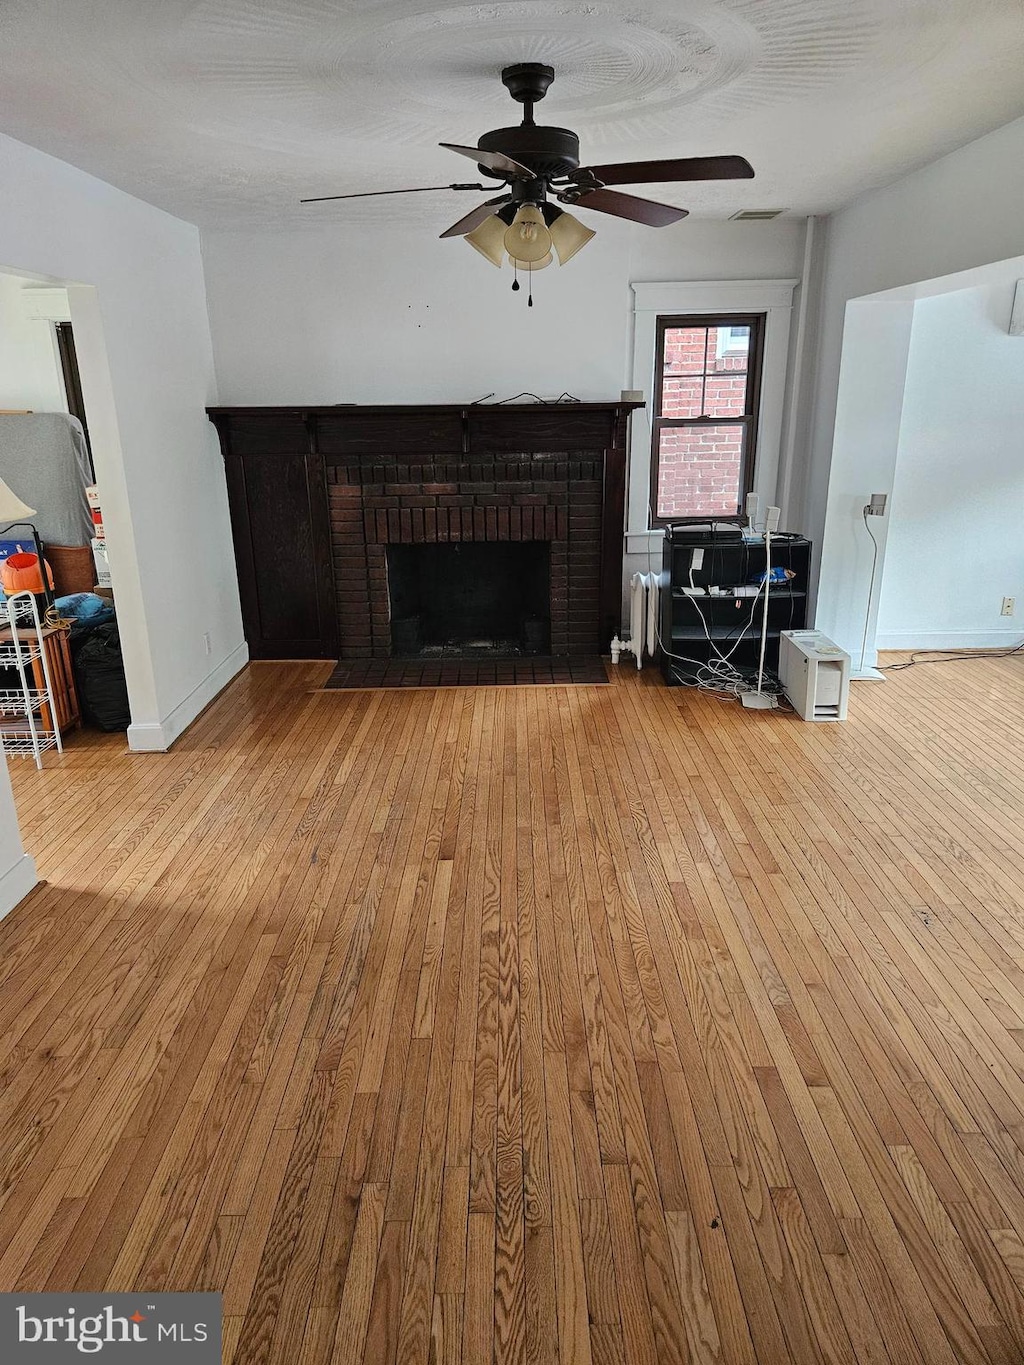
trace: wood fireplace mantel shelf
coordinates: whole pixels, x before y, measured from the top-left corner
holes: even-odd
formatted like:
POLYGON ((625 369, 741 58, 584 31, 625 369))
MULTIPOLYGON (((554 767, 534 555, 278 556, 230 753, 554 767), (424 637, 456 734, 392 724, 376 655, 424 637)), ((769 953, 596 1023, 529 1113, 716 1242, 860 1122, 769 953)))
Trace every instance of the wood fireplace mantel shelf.
POLYGON ((218 430, 225 466, 246 638, 253 658, 382 657, 388 650, 386 546, 392 543, 548 539, 552 547, 552 619, 571 653, 604 651, 617 628, 621 594, 627 423, 636 402, 607 402, 358 406, 211 407, 206 411, 218 430))

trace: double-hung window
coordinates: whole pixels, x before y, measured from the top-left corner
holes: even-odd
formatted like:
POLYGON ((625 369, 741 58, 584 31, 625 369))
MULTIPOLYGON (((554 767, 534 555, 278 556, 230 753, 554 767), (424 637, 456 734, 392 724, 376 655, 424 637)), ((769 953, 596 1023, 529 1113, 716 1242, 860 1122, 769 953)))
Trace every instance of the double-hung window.
POLYGON ((652 461, 652 509, 655 525, 693 517, 734 516, 740 511, 753 480, 764 333, 764 315, 723 315, 666 316, 658 317, 652 461))

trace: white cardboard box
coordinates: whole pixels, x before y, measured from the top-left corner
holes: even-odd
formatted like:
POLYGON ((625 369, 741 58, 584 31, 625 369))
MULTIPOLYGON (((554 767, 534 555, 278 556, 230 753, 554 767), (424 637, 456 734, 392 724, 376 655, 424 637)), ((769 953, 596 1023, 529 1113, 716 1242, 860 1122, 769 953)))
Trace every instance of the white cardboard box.
POLYGON ((108 560, 106 543, 104 539, 93 538, 91 543, 96 573, 96 583, 103 586, 111 586, 111 578, 108 560))

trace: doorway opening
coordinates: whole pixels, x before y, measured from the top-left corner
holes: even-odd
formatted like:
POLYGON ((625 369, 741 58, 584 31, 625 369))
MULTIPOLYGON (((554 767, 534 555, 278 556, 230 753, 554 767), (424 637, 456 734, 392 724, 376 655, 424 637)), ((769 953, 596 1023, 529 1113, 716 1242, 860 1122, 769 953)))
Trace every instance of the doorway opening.
MULTIPOLYGON (((72 318, 72 296, 96 293, 84 286, 66 287, 12 271, 0 271, 0 473, 4 507, 0 511, 0 738, 9 757, 26 753, 40 762, 40 742, 48 765, 55 752, 90 735, 108 734, 120 744, 131 720, 112 576, 109 567, 102 488, 97 485, 72 318)), ((101 335, 94 328, 88 344, 102 347, 101 335)))
POLYGON ((95 483, 95 471, 92 460, 91 443, 72 324, 70 321, 57 321, 55 325, 55 330, 58 352, 68 411, 81 423, 94 481, 95 483))
POLYGON ((1024 256, 975 269, 851 300, 847 309, 816 618, 818 627, 852 654, 855 676, 882 677, 875 666, 879 650, 938 651, 1013 648, 1022 640, 1024 585, 1019 549, 1019 511, 1024 502, 1024 472, 1019 457, 1019 433, 1024 422, 1024 337, 1010 333, 1017 283, 1024 275, 1024 256), (864 515, 872 494, 886 495, 885 515, 864 515))

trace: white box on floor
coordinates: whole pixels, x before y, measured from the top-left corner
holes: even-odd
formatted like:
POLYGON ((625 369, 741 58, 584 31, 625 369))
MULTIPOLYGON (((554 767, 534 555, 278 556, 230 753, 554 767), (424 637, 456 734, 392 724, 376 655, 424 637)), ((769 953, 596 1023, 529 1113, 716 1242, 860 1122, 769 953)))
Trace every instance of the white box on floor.
POLYGON ((93 538, 91 543, 96 573, 97 584, 108 587, 112 585, 107 555, 107 548, 105 539, 93 538))
POLYGON ((799 715, 807 721, 844 721, 847 715, 851 657, 820 632, 812 630, 782 631, 780 640, 779 673, 785 695, 799 715))

